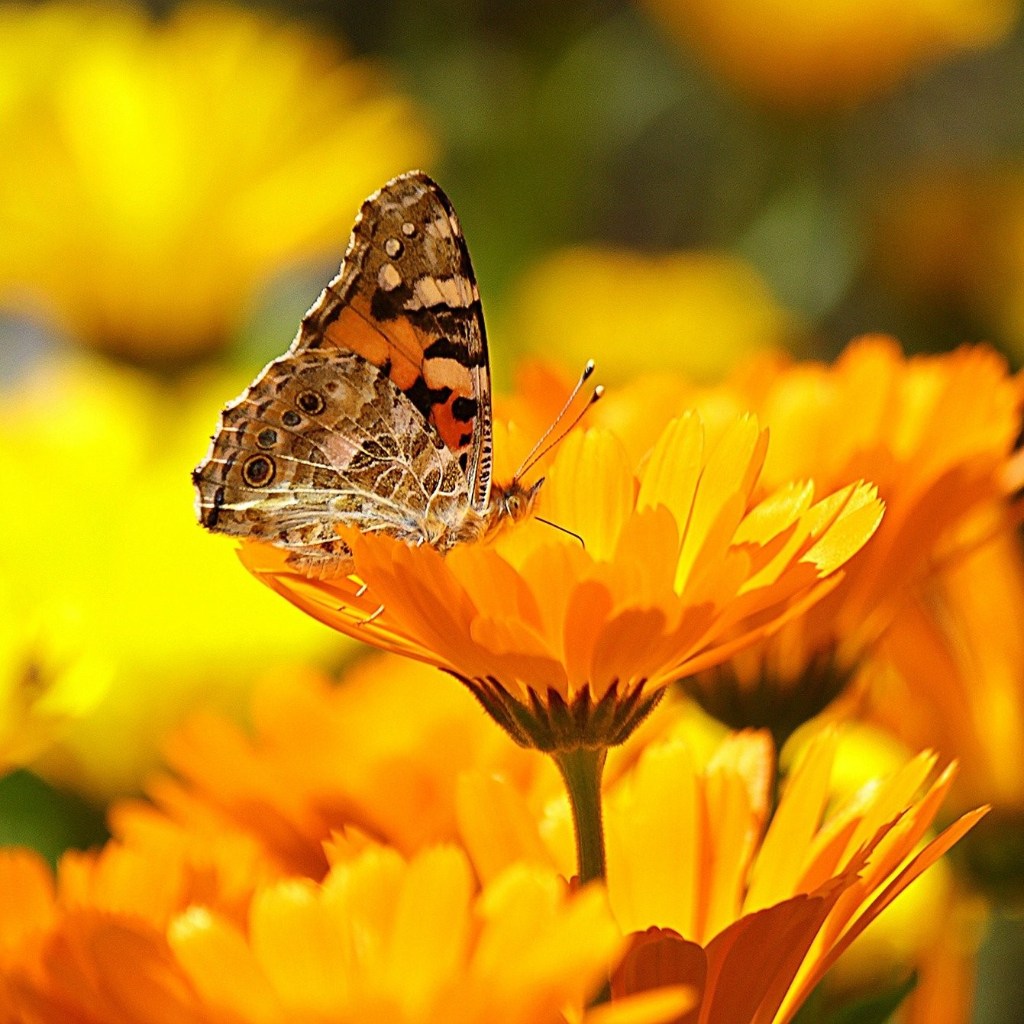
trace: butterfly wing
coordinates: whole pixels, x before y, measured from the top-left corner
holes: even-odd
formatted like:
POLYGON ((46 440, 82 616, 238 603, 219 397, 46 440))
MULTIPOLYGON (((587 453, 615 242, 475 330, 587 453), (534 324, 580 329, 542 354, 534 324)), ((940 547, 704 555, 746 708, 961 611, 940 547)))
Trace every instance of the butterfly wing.
POLYGON ((340 271, 305 316, 290 352, 337 349, 358 354, 386 375, 436 431, 448 449, 454 453, 466 477, 472 508, 486 512, 490 494, 492 462, 491 398, 487 344, 479 295, 468 250, 457 218, 446 195, 427 175, 416 171, 395 178, 366 200, 358 214, 340 271))
POLYGON ((295 562, 310 568, 333 563, 341 569, 350 568, 349 552, 335 530, 335 524, 351 524, 366 532, 384 532, 408 541, 429 543, 458 525, 468 504, 467 483, 456 456, 442 443, 436 432, 425 429, 422 414, 379 369, 355 353, 332 350, 293 351, 269 364, 247 391, 224 410, 208 456, 194 473, 200 521, 211 530, 268 541, 289 548, 295 562))

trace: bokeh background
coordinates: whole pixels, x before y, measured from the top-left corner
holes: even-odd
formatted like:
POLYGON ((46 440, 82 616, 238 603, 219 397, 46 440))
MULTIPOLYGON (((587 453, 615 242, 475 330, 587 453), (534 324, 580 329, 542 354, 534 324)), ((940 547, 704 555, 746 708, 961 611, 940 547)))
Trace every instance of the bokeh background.
MULTIPOLYGON (((672 368, 711 382, 749 353, 779 345, 802 357, 833 358, 858 333, 889 331, 911 352, 946 351, 966 341, 990 341, 1017 367, 1024 358, 1024 28, 1014 0, 757 0, 382 0, 308 3, 170 4, 0 3, 0 693, 0 843, 29 843, 49 855, 102 839, 107 802, 137 790, 158 761, 162 736, 200 705, 243 716, 252 686, 287 685, 287 667, 302 659, 334 670, 353 656, 352 647, 260 588, 239 568, 231 543, 195 527, 189 471, 203 455, 220 407, 289 343, 299 317, 337 267, 358 203, 390 176, 420 165, 442 184, 458 209, 479 276, 499 390, 531 356, 553 356, 571 370, 593 355, 608 386, 650 369, 672 368)), ((1019 1021, 1020 922, 1010 898, 984 943, 974 1020, 1019 1021)))

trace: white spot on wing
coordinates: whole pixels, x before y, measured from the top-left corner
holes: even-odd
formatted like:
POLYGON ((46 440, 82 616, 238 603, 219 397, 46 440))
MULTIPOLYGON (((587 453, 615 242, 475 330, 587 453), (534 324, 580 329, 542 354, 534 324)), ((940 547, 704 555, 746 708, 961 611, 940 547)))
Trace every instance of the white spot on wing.
POLYGON ((378 275, 378 283, 381 289, 389 292, 399 287, 402 283, 402 278, 398 271, 393 264, 387 263, 380 268, 378 275))
POLYGON ((405 308, 411 310, 434 306, 444 303, 454 308, 466 308, 476 299, 466 277, 460 276, 439 278, 426 276, 418 279, 414 284, 413 294, 405 304, 405 308))

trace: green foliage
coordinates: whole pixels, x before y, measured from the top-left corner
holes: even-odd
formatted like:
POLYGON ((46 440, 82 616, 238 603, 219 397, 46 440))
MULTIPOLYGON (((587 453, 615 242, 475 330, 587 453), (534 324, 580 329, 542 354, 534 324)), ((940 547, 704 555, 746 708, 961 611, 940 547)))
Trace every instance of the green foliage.
POLYGON ((819 985, 794 1018, 794 1024, 886 1024, 917 985, 917 975, 912 973, 909 978, 884 991, 870 994, 836 1006, 830 1006, 830 997, 825 986, 819 985))

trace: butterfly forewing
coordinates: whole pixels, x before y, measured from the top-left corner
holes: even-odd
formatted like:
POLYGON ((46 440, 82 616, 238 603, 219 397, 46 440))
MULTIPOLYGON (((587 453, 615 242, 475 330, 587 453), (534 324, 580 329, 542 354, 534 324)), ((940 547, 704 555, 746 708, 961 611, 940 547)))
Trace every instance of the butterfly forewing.
POLYGON ((478 291, 466 243, 448 198, 431 179, 418 171, 394 178, 362 205, 339 273, 304 318, 291 352, 335 348, 359 354, 387 376, 429 423, 456 458, 465 475, 472 507, 481 513, 488 508, 491 479, 492 444, 491 405, 487 345, 478 291))

